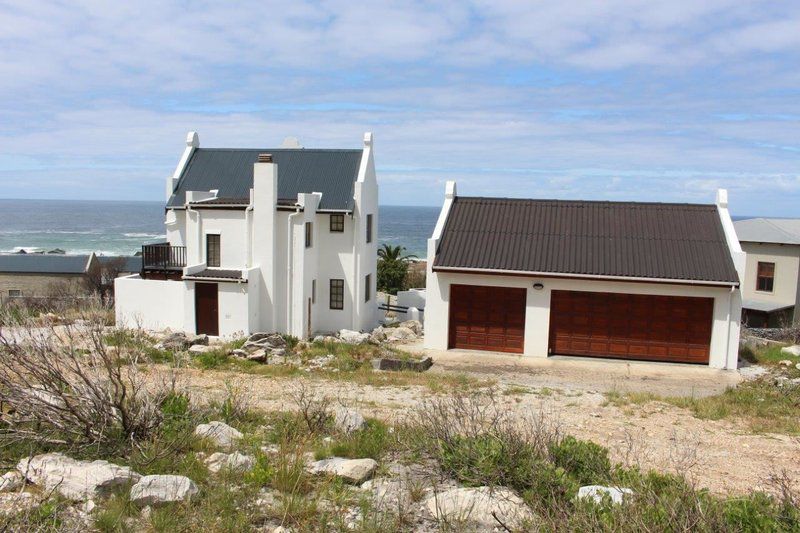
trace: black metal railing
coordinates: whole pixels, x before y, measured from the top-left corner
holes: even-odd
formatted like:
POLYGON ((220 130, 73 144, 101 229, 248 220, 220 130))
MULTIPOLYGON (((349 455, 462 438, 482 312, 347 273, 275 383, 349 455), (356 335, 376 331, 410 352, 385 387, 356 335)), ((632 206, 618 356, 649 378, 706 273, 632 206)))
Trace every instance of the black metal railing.
POLYGON ((144 271, 151 270, 180 270, 186 266, 186 246, 172 246, 167 243, 162 243, 158 244, 142 245, 142 267, 144 271))

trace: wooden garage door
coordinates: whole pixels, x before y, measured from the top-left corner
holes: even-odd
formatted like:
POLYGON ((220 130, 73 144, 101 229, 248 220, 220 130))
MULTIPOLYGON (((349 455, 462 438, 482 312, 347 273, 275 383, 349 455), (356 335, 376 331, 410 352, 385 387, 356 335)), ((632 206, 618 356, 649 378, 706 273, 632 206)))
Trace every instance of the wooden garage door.
POLYGON ((469 349, 523 353, 524 343, 526 289, 462 285, 450 285, 449 348, 469 349))
POLYGON ((697 363, 708 363, 713 315, 713 298, 682 297, 563 291, 552 291, 549 346, 551 354, 578 355, 646 360, 697 363))

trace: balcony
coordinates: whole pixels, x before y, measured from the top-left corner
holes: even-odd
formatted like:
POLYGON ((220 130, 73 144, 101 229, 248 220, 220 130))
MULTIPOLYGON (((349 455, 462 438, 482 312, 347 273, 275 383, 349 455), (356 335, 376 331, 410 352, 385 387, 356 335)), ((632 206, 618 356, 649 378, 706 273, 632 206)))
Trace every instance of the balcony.
POLYGON ((175 279, 180 279, 182 274, 183 269, 186 265, 186 246, 172 246, 168 243, 160 243, 156 244, 142 245, 142 277, 152 278, 175 279))

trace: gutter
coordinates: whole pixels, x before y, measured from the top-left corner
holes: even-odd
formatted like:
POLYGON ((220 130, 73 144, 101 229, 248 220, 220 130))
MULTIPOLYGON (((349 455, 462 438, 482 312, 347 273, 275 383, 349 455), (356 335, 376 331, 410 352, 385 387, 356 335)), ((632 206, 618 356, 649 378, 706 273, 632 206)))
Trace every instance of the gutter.
POLYGON ((287 242, 288 251, 287 256, 287 281, 286 285, 287 289, 287 333, 292 335, 292 309, 293 283, 292 276, 294 264, 293 245, 293 219, 302 213, 302 207, 298 204, 295 207, 296 211, 288 216, 287 231, 288 231, 287 242))

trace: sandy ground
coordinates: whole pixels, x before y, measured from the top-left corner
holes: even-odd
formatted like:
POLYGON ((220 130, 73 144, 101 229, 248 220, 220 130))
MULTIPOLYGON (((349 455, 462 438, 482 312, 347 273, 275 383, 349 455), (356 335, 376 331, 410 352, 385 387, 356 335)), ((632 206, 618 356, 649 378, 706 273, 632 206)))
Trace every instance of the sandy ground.
MULTIPOLYGON (((647 390, 660 394, 711 394, 739 381, 738 374, 693 367, 623 364, 617 362, 554 360, 547 364, 533 364, 506 356, 489 356, 488 360, 476 360, 475 354, 434 354, 436 363, 431 372, 461 372, 480 378, 490 377, 495 383, 500 401, 522 421, 544 412, 561 425, 563 431, 608 447, 614 460, 666 471, 679 471, 687 474, 701 486, 721 494, 745 493, 755 489, 771 490, 768 477, 784 470, 796 481, 800 481, 800 439, 781 435, 752 435, 743 423, 731 420, 713 421, 696 419, 686 410, 659 403, 621 408, 606 404, 604 390, 647 390)), ((344 381, 315 378, 310 381, 318 391, 361 409, 366 414, 391 421, 402 420, 432 394, 428 388, 420 386, 388 386, 376 387, 344 381)), ((252 400, 253 406, 267 410, 292 409, 291 391, 299 378, 277 378, 213 371, 181 370, 185 383, 193 394, 207 398, 219 395, 227 383, 240 387, 252 400)))

